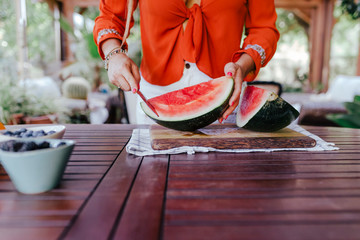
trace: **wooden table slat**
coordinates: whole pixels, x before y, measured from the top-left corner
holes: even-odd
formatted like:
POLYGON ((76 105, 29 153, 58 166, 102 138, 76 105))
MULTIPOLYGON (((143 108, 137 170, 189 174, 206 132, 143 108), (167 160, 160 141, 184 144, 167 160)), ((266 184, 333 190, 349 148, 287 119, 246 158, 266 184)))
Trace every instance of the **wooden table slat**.
POLYGON ((64 139, 72 139, 77 142, 60 185, 50 192, 34 195, 25 195, 17 192, 4 169, 0 165, 0 239, 47 239, 132 239, 167 240, 258 239, 274 240, 283 239, 289 240, 318 239, 360 239, 360 129, 306 126, 305 129, 327 141, 335 143, 341 150, 320 152, 296 151, 239 153, 221 153, 217 152, 137 157, 126 153, 125 148, 134 128, 149 128, 145 125, 107 124, 98 125, 80 124, 67 124, 64 139))
POLYGON ((141 157, 126 156, 126 152, 124 150, 108 172, 101 181, 95 192, 94 192, 77 217, 75 223, 65 232, 63 234, 64 239, 104 239, 108 238, 111 232, 119 214, 126 203, 126 199, 141 162, 141 157))
POLYGON ((168 166, 168 156, 162 157, 145 157, 142 162, 142 164, 127 203, 127 205, 123 212, 119 225, 115 232, 114 239, 157 239, 160 235, 164 196, 168 166), (148 226, 145 228, 142 226, 148 226))

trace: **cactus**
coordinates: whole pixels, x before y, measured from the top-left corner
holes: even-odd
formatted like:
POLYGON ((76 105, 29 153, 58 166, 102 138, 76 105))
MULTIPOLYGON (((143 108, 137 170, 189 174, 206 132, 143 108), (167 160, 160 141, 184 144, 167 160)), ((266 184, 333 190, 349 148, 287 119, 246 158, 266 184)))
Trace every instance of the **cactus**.
POLYGON ((85 79, 81 77, 71 77, 67 79, 63 83, 62 87, 63 95, 68 98, 77 99, 82 99, 86 100, 88 95, 91 90, 91 86, 89 82, 85 79))

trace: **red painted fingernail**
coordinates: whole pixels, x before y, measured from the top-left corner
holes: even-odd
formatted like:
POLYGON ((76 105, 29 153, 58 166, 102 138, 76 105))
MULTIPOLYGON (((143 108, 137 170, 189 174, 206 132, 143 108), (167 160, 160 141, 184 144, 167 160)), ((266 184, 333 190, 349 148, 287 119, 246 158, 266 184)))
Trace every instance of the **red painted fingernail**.
POLYGON ((220 119, 219 122, 222 123, 223 121, 223 119, 220 119))
POLYGON ((230 72, 228 72, 227 75, 231 77, 232 77, 232 73, 230 72))
POLYGON ((232 102, 231 101, 230 106, 233 106, 234 104, 234 102, 232 102))
POLYGON ((136 93, 137 89, 136 91, 136 88, 133 88, 132 92, 135 93, 136 93))
POLYGON ((228 116, 226 116, 225 115, 224 120, 227 120, 228 116))

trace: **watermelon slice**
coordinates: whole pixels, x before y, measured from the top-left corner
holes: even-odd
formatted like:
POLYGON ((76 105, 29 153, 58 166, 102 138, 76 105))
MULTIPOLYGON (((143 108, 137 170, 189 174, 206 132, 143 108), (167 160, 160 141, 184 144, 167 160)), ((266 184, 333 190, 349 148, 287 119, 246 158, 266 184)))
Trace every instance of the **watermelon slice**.
POLYGON ((237 126, 254 131, 267 132, 277 131, 287 126, 299 116, 299 112, 291 105, 276 94, 268 90, 249 85, 243 89, 240 101, 240 105, 237 113, 236 122, 237 126))
POLYGON ((234 82, 232 78, 226 77, 222 77, 171 92, 149 99, 149 101, 155 108, 160 117, 156 116, 144 102, 141 103, 141 107, 145 114, 154 120, 158 124, 168 128, 184 131, 193 131, 206 126, 212 123, 218 119, 226 109, 234 87, 234 82))

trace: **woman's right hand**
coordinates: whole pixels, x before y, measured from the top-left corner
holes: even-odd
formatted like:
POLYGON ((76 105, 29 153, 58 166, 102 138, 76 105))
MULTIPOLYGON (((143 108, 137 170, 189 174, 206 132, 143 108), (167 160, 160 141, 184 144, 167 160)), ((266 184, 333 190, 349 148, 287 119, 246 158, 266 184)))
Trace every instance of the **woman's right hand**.
POLYGON ((131 91, 134 93, 139 90, 140 75, 138 66, 124 53, 113 54, 109 60, 108 65, 108 76, 109 80, 112 84, 125 91, 131 91))
MULTIPOLYGON (((116 53, 111 56, 108 61, 108 76, 109 80, 112 84, 125 91, 130 91, 135 92, 139 90, 140 75, 138 67, 125 53, 116 53)), ((121 43, 118 39, 110 38, 103 42, 102 46, 102 50, 105 56, 115 49, 121 47, 121 43)))

